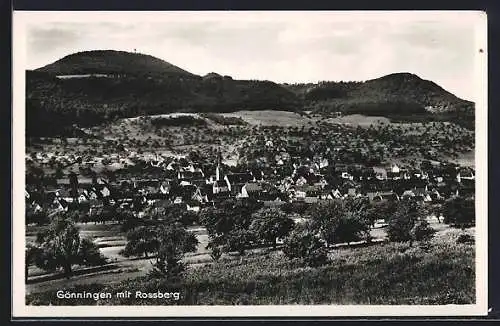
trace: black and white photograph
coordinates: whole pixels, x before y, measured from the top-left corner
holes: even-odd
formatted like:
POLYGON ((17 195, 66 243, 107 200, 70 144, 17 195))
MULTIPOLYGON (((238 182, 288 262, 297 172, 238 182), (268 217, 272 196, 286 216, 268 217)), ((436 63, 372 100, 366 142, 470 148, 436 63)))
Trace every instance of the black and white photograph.
POLYGON ((42 317, 223 316, 301 316, 482 315, 487 310, 487 173, 486 14, 478 11, 325 11, 29 12, 17 11, 13 18, 14 65, 13 286, 14 311, 20 316, 42 317))

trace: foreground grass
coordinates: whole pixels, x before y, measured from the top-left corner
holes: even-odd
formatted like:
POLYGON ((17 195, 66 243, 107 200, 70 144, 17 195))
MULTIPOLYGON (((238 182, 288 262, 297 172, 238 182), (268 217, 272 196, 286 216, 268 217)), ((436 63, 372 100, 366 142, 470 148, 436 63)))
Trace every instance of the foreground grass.
POLYGON ((68 290, 72 292, 112 292, 113 298, 96 301, 92 299, 58 299, 53 291, 27 295, 27 304, 38 305, 137 305, 165 305, 178 304, 182 305, 295 304, 466 304, 475 302, 474 244, 457 244, 456 240, 461 230, 448 230, 439 233, 429 244, 415 244, 411 247, 406 243, 385 243, 362 248, 340 249, 330 252, 330 264, 317 268, 303 267, 299 261, 289 261, 279 252, 248 256, 241 261, 224 261, 191 269, 182 281, 174 282, 162 279, 148 279, 144 277, 115 284, 92 284, 79 286, 68 290), (164 299, 135 299, 135 291, 150 292, 180 292, 180 300, 164 299), (117 298, 114 294, 122 291, 131 291, 132 295, 129 299, 117 298))

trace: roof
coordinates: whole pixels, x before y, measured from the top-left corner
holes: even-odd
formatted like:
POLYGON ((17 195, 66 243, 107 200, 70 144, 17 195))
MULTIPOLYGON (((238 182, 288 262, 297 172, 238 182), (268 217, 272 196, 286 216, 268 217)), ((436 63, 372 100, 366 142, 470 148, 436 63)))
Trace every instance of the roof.
POLYGON ((421 196, 426 194, 427 193, 425 189, 423 188, 417 188, 413 191, 416 196, 421 196))
POLYGON ((249 192, 253 192, 262 191, 263 189, 263 187, 258 183, 246 183, 245 186, 246 191, 249 192))
POLYGON ((71 195, 69 191, 63 189, 59 189, 61 190, 58 190, 59 196, 62 197, 71 197, 71 195))
POLYGON ((304 202, 309 203, 317 203, 319 199, 316 197, 305 197, 304 200, 304 202))
POLYGON ((230 173, 232 174, 227 174, 226 176, 228 180, 231 184, 242 183, 246 183, 251 181, 252 179, 253 181, 253 176, 249 173, 230 173))
POLYGON ((407 190, 403 192, 402 196, 415 196, 415 193, 411 190, 407 190))

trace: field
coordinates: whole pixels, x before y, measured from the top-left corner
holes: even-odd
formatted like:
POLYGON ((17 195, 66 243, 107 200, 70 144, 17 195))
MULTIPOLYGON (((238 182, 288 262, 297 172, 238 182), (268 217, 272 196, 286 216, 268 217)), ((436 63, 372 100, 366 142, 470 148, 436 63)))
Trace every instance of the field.
MULTIPOLYGON (((250 253, 240 259, 224 260, 190 269, 182 281, 174 282, 166 280, 140 278, 108 283, 112 280, 87 278, 85 283, 64 282, 64 289, 72 291, 100 291, 116 293, 124 290, 150 292, 179 290, 181 296, 179 301, 167 301, 159 299, 111 299, 95 301, 91 299, 79 301, 79 304, 119 305, 140 304, 154 305, 177 304, 183 305, 200 304, 206 305, 231 304, 393 304, 457 304, 474 303, 475 287, 474 245, 455 243, 462 231, 473 235, 474 229, 461 230, 445 228, 437 232, 435 237, 427 244, 415 244, 410 247, 408 243, 385 243, 356 247, 343 247, 330 250, 328 264, 319 268, 305 267, 299 262, 285 259, 280 251, 270 251, 250 253)), ((42 305, 72 305, 74 301, 55 298, 54 290, 42 289, 27 296, 27 304, 42 305)))

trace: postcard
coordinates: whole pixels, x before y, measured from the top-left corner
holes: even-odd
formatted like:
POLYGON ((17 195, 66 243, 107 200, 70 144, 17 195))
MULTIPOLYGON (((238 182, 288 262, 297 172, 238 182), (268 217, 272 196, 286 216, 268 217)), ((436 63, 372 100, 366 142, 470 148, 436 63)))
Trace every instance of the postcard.
POLYGON ((13 15, 13 286, 13 317, 165 317, 474 316, 487 314, 487 56, 486 13, 477 11, 257 11, 47 12, 15 11, 13 15))

